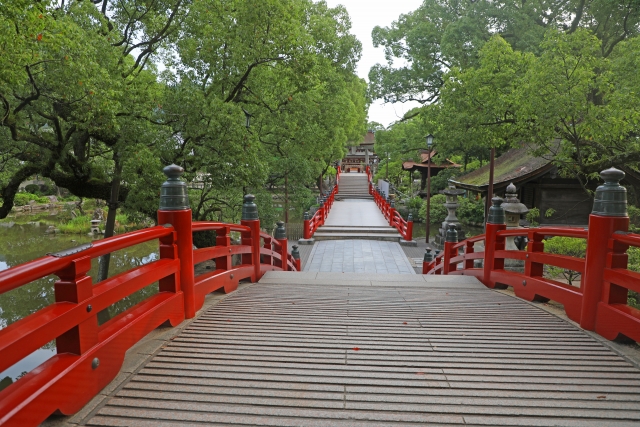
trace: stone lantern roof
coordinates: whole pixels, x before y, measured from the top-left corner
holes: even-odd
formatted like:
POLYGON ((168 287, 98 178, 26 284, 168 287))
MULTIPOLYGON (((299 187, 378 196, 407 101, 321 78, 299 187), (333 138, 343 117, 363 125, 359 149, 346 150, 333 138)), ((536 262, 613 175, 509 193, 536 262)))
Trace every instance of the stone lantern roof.
POLYGON ((517 197, 516 190, 516 186, 511 182, 507 187, 504 202, 502 206, 505 212, 519 214, 519 215, 527 213, 529 210, 522 202, 521 204, 517 197))

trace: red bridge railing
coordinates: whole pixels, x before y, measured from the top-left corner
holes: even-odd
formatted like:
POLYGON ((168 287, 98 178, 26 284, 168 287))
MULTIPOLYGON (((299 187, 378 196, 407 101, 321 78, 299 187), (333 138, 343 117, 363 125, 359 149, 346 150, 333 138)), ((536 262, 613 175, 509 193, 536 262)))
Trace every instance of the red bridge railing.
POLYGON ((259 280, 264 273, 271 270, 300 271, 300 261, 296 245, 292 254, 288 253, 284 223, 279 222, 275 238, 261 231, 253 195, 246 195, 243 207, 243 219, 239 225, 213 222, 192 222, 184 183, 178 180, 182 169, 174 165, 164 169, 169 179, 164 185, 158 219, 162 225, 116 236, 43 257, 0 272, 0 293, 4 293, 52 274, 56 275, 54 303, 0 330, 0 373, 51 341, 56 340, 57 354, 0 392, 0 426, 36 426, 54 412, 70 415, 78 411, 115 378, 121 368, 126 351, 152 330, 166 322, 175 327, 186 318, 192 318, 203 305, 206 294, 219 289, 229 292, 235 290, 242 279, 259 280), (91 260, 106 254, 152 240, 159 241, 160 259, 109 278, 94 285, 90 276, 91 260), (137 291, 156 282, 160 291, 99 326, 97 313, 137 291), (208 230, 216 231, 216 246, 193 250, 191 233, 208 230), (194 265, 207 260, 215 260, 215 270, 195 277, 194 265), (240 232, 240 245, 231 245, 230 232, 240 232), (233 255, 239 255, 240 262, 233 265, 233 255))
POLYGON ((324 225, 333 204, 336 196, 339 190, 340 173, 340 169, 336 168, 337 173, 336 176, 336 182, 331 191, 323 195, 321 200, 319 209, 315 212, 313 216, 309 216, 308 212, 305 212, 304 216, 303 233, 303 239, 310 239, 320 226, 324 225))
POLYGON ((625 337, 640 343, 640 310, 627 305, 628 290, 640 292, 640 273, 628 270, 626 250, 630 247, 640 247, 640 235, 628 233, 629 219, 626 213, 626 193, 623 201, 617 200, 626 190, 617 184, 625 174, 620 171, 610 169, 601 174, 606 181, 605 185, 598 188, 593 212, 590 216, 588 229, 558 227, 546 227, 506 230, 501 199, 493 199, 485 234, 458 242, 455 227, 450 227, 443 251, 434 259, 430 253, 426 253, 423 268, 423 274, 448 274, 471 275, 479 278, 488 288, 503 288, 510 285, 517 296, 530 301, 537 300, 541 301, 552 300, 563 304, 567 316, 585 329, 594 331, 610 340, 625 337), (586 239, 586 257, 582 258, 548 253, 544 253, 544 239, 557 236, 586 239), (580 272, 580 286, 576 287, 544 277, 544 265, 580 272), (506 237, 523 236, 528 239, 526 250, 506 250, 506 237), (518 260, 524 263, 524 272, 505 269, 505 260, 518 260), (475 265, 476 260, 482 260, 482 267, 475 265), (483 245, 481 252, 475 250, 483 245))
POLYGON ((412 241, 413 225, 413 221, 411 213, 406 221, 395 208, 395 205, 393 201, 389 201, 386 195, 381 194, 377 187, 374 187, 372 180, 372 174, 369 166, 367 166, 366 171, 368 178, 369 194, 373 196, 374 201, 388 222, 390 226, 396 228, 405 241, 412 241))

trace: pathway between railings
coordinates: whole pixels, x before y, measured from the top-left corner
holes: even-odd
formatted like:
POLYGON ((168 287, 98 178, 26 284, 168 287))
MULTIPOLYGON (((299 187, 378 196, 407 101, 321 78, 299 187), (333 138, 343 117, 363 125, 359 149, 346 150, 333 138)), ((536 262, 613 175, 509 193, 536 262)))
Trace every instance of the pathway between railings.
POLYGON ((159 349, 131 375, 112 388, 96 407, 76 419, 79 425, 164 427, 213 425, 314 426, 486 425, 637 426, 640 422, 640 368, 611 350, 609 346, 571 324, 518 299, 487 288, 473 277, 374 274, 269 272, 257 283, 242 288, 215 304, 159 349))

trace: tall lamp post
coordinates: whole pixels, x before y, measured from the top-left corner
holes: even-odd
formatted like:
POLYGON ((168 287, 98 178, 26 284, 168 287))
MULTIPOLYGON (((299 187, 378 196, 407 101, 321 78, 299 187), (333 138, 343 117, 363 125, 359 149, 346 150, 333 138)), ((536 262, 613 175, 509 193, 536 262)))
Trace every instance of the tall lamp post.
POLYGON ((430 193, 431 187, 430 189, 431 167, 431 153, 433 142, 433 136, 434 135, 430 134, 426 136, 426 140, 428 149, 428 165, 427 188, 427 196, 426 219, 426 236, 425 241, 428 245, 429 242, 430 226, 430 193))

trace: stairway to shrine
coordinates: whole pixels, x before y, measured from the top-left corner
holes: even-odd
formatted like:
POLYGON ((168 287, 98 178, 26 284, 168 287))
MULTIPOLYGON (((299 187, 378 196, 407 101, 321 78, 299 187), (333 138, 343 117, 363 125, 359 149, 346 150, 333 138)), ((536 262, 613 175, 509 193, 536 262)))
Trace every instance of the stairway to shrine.
POLYGON ((373 200, 373 198, 369 193, 367 175, 364 173, 347 173, 341 174, 340 178, 339 191, 337 195, 338 200, 354 199, 373 200))
POLYGON ((342 201, 336 200, 323 226, 319 227, 313 237, 316 241, 325 240, 334 240, 353 239, 360 240, 364 239, 369 240, 380 240, 394 242, 399 242, 401 237, 397 230, 390 226, 377 206, 373 201, 358 199, 347 199, 342 201))

